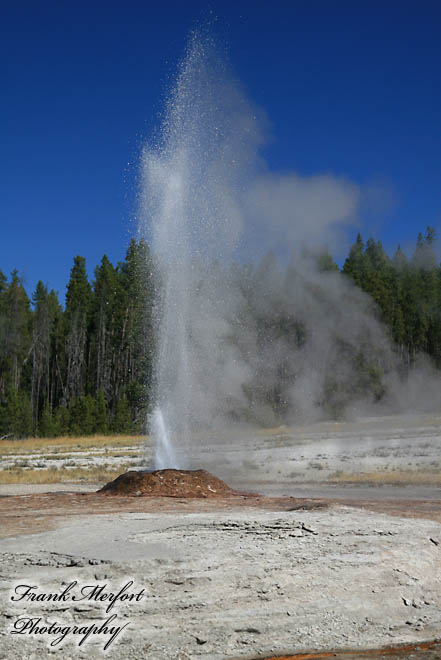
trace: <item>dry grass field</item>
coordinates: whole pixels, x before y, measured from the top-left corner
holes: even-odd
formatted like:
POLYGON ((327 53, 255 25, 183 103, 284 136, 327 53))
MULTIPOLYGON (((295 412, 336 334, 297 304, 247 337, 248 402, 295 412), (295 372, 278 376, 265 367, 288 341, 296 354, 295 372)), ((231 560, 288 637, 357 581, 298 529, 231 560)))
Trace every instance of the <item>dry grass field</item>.
POLYGON ((25 483, 42 484, 46 483, 79 482, 103 483, 115 477, 122 472, 134 467, 139 467, 147 439, 142 436, 117 435, 113 436, 96 435, 82 437, 30 438, 19 440, 7 439, 0 441, 0 484, 25 483))
MULTIPOLYGON (((296 484, 307 483, 321 484, 390 485, 429 485, 437 488, 441 486, 441 415, 371 418, 350 422, 325 422, 295 427, 224 429, 214 434, 195 434, 191 447, 176 446, 177 459, 182 467, 194 467, 207 469, 236 487, 246 486, 260 491, 276 473, 278 482, 284 493, 296 484)), ((83 437, 31 438, 22 440, 0 439, 0 484, 26 483, 33 484, 76 482, 96 484, 107 482, 127 469, 153 468, 151 440, 147 437, 126 435, 105 436, 98 435, 83 437)))
POLYGON ((69 452, 95 448, 103 448, 127 446, 140 446, 145 440, 145 436, 119 435, 95 435, 78 437, 66 436, 51 438, 27 438, 19 440, 14 440, 8 439, 0 440, 0 457, 8 454, 27 453, 34 451, 41 451, 42 449, 51 448, 55 451, 59 451, 64 450, 69 452))

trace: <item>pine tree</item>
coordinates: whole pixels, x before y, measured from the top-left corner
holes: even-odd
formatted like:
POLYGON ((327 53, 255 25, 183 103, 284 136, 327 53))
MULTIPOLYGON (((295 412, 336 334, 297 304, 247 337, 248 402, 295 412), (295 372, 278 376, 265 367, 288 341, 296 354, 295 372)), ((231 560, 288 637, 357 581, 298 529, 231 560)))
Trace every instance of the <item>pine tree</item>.
POLYGON ((95 280, 93 290, 92 317, 92 361, 91 369, 94 375, 93 391, 96 393, 102 390, 107 398, 112 398, 115 376, 114 372, 115 358, 119 348, 117 339, 118 329, 118 303, 120 282, 116 270, 104 254, 100 266, 95 269, 95 280))
POLYGON ((82 392, 87 389, 87 348, 89 316, 91 304, 91 289, 87 277, 85 259, 80 256, 76 256, 74 262, 67 287, 65 316, 67 333, 66 342, 66 367, 65 386, 63 400, 64 405, 69 404, 72 398, 81 396, 82 392))
POLYGON ((0 269, 0 404, 5 394, 7 380, 6 367, 7 369, 6 348, 6 341, 8 320, 7 311, 7 279, 3 272, 0 269))
POLYGON ((393 266, 396 271, 401 272, 407 267, 407 260, 406 256, 402 250, 400 244, 399 244, 393 258, 392 263, 393 266))
POLYGON ((133 428, 129 406, 125 395, 118 400, 114 417, 112 423, 111 428, 113 432, 118 434, 131 433, 133 428))
POLYGON ((53 415, 48 401, 46 399, 46 402, 42 412, 38 426, 38 433, 40 437, 56 437, 57 433, 57 425, 53 415))
POLYGON ((70 416, 69 411, 64 405, 59 405, 56 409, 53 414, 55 425, 56 432, 55 433, 56 436, 65 436, 69 434, 69 430, 70 416))
POLYGON ((99 390, 96 401, 94 427, 94 432, 101 434, 106 434, 108 431, 108 416, 106 403, 105 396, 103 390, 99 390))
POLYGON ((3 363, 0 369, 0 373, 5 375, 1 378, 0 390, 4 390, 6 385, 11 385, 17 391, 22 383, 23 371, 29 354, 30 342, 30 303, 17 270, 13 270, 11 274, 11 281, 5 292, 6 327, 5 331, 3 352, 3 363))
POLYGON ((357 285, 361 286, 362 284, 365 272, 364 243, 361 234, 358 233, 356 241, 351 248, 349 255, 345 261, 343 268, 343 273, 351 278, 357 285))
POLYGON ((428 226, 426 232, 424 239, 421 232, 418 234, 416 247, 412 259, 412 263, 414 267, 426 270, 431 270, 437 267, 436 255, 434 250, 434 246, 436 239, 436 234, 433 227, 428 226))
POLYGON ((49 314, 51 319, 49 373, 49 401, 52 409, 54 412, 56 408, 65 398, 65 365, 66 361, 65 357, 66 347, 65 336, 66 338, 66 320, 56 292, 51 290, 48 295, 47 303, 49 308, 49 314))
POLYGON ((16 390, 12 384, 8 390, 4 403, 4 408, 2 412, 3 434, 11 434, 17 438, 23 438, 31 435, 33 430, 31 406, 27 394, 21 390, 16 390))
POLYGON ((338 267, 330 253, 326 249, 326 251, 320 253, 317 260, 317 267, 320 272, 340 272, 338 267))
POLYGON ((40 415, 40 412, 49 398, 50 388, 50 350, 52 323, 53 321, 47 288, 40 280, 36 286, 32 299, 34 310, 32 326, 32 367, 31 390, 31 404, 33 415, 33 421, 35 428, 40 415))
POLYGON ((94 428, 96 416, 95 401, 91 395, 82 395, 72 399, 69 409, 69 434, 75 436, 89 435, 94 432, 94 428))

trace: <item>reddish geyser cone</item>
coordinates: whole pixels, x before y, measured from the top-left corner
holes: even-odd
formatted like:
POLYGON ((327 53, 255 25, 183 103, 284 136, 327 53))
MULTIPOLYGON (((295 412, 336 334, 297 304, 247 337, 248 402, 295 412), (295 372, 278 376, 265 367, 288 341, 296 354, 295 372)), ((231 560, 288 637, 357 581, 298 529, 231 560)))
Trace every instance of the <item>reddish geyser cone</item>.
POLYGON ((107 484, 97 492, 109 495, 133 496, 206 498, 225 497, 235 495, 246 495, 232 489, 223 481, 205 470, 188 470, 164 469, 150 472, 146 471, 128 471, 107 484))

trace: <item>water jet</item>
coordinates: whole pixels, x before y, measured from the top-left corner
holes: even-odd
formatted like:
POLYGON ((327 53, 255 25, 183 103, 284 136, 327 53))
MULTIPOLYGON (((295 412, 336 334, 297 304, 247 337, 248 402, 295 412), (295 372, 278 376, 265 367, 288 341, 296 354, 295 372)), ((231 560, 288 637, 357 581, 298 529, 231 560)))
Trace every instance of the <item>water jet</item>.
POLYGON ((193 467, 188 452, 196 432, 206 431, 225 422, 225 397, 241 396, 240 378, 233 387, 233 379, 226 375, 234 360, 230 346, 228 316, 234 316, 236 300, 232 294, 227 271, 240 236, 241 216, 239 199, 247 172, 248 145, 256 140, 256 123, 245 99, 230 79, 210 37, 193 34, 166 104, 158 139, 144 149, 142 160, 141 211, 140 232, 152 245, 158 282, 154 315, 155 338, 153 412, 148 421, 149 431, 155 442, 154 465, 156 469, 193 467))

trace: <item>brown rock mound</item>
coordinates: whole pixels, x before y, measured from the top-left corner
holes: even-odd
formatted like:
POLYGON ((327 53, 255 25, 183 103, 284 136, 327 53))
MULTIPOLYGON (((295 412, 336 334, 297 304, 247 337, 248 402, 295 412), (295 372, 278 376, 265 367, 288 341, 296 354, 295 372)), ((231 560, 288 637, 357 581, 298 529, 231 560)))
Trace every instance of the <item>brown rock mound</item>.
POLYGON ((107 484, 97 492, 109 495, 159 497, 204 498, 226 497, 234 495, 246 495, 232 489, 223 481, 205 470, 190 470, 165 469, 153 471, 128 471, 107 484))

